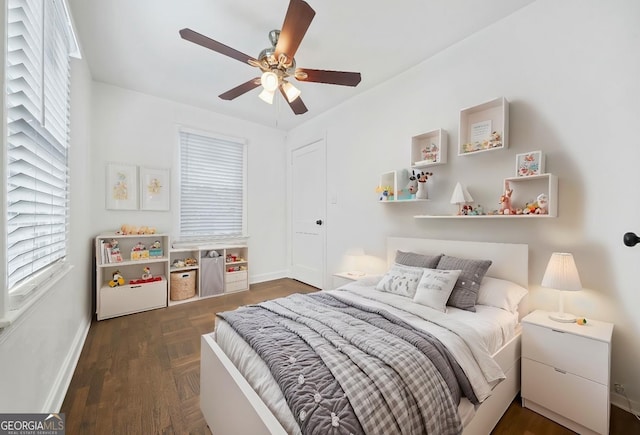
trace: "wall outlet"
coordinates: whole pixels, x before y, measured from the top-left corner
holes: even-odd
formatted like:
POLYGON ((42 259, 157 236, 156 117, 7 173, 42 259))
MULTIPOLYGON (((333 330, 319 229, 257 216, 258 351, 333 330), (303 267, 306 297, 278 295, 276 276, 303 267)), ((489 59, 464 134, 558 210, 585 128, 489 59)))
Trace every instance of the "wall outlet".
POLYGON ((619 394, 624 394, 625 389, 623 384, 619 383, 614 383, 614 391, 619 394))

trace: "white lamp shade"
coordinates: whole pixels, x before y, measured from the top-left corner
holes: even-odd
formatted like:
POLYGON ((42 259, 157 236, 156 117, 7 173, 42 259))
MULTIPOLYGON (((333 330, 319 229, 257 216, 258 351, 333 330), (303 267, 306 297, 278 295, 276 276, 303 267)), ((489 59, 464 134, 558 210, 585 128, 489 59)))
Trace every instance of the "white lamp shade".
POLYGON ((565 291, 578 291, 582 289, 581 283, 577 268, 572 254, 568 253, 556 253, 552 254, 546 269, 541 285, 544 287, 565 291))
POLYGON ((289 103, 291 103, 297 98, 300 96, 301 92, 300 90, 290 83, 285 81, 283 84, 282 88, 284 92, 289 103))
POLYGON ((263 89, 259 95, 259 98, 268 103, 269 104, 273 104, 274 96, 274 92, 266 89, 263 89))
POLYGON ((459 182, 455 186, 450 202, 453 204, 459 204, 473 202, 473 199, 465 187, 459 182))
POLYGON ((279 80, 278 76, 274 73, 269 71, 267 71, 262 74, 261 79, 261 84, 265 90, 273 92, 276 90, 279 84, 279 80))

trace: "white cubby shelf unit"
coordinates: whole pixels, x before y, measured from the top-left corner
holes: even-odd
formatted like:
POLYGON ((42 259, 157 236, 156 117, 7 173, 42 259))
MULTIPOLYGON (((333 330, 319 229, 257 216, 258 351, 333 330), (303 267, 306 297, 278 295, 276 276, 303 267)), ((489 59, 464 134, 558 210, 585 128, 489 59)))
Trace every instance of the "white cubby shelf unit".
POLYGON ((447 161, 447 131, 442 129, 437 129, 432 131, 413 136, 411 142, 411 159, 410 166, 415 169, 423 169, 433 166, 445 164, 447 161))
POLYGON ((499 150, 508 148, 509 104, 505 97, 500 97, 481 104, 466 108, 460 111, 458 146, 458 156, 477 154, 476 153, 499 150), (493 131, 501 136, 499 140, 495 140, 492 136, 493 131))
POLYGON ((511 199, 514 208, 523 208, 526 203, 535 202, 539 194, 546 194, 548 198, 548 214, 518 214, 502 215, 498 214, 488 215, 417 215, 413 218, 422 219, 525 219, 544 219, 557 217, 558 211, 558 177, 552 174, 547 173, 543 174, 523 177, 515 177, 505 178, 503 182, 508 182, 513 192, 511 199))
POLYGON ((248 270, 249 265, 247 245, 224 245, 172 248, 169 234, 156 234, 124 235, 113 232, 98 235, 95 239, 95 250, 96 278, 95 283, 97 320, 105 319, 170 306, 201 299, 249 289, 248 270), (124 281, 112 286, 110 282, 117 271, 124 281), (172 285, 176 285, 173 290, 186 289, 185 295, 172 292, 172 285), (140 251, 132 251, 139 245, 144 245, 147 249, 140 251), (116 241, 119 248, 119 255, 112 248, 116 241), (155 242, 159 243, 160 249, 151 249, 155 242), (135 253, 141 259, 132 259, 135 253), (187 259, 195 259, 186 264, 187 259), (143 274, 151 276, 144 279, 143 274), (144 257, 138 253, 144 251, 144 257), (210 255, 214 250, 216 255, 210 255))
POLYGON ((98 320, 159 308, 166 307, 168 285, 167 281, 169 257, 168 252, 170 246, 168 234, 121 235, 114 232, 101 234, 95 238, 96 284, 96 312, 98 320), (154 252, 150 249, 143 251, 133 251, 140 243, 148 249, 156 240, 160 245, 160 249, 154 252), (159 280, 146 282, 137 282, 145 272, 146 266, 150 275, 159 280), (116 271, 122 277, 123 283, 116 285, 110 285, 116 271), (134 255, 138 256, 138 252, 145 252, 145 256, 138 259, 133 259, 134 255), (115 254, 113 246, 117 242, 119 254, 115 254))
MULTIPOLYGON (((391 187, 393 190, 393 195, 388 197, 386 200, 379 199, 379 203, 396 203, 419 202, 425 202, 430 200, 428 199, 418 199, 410 195, 406 189, 406 185, 409 180, 404 180, 404 177, 400 177, 397 171, 384 172, 380 177, 380 187, 391 187)), ((382 198, 382 193, 379 193, 379 198, 382 198)))

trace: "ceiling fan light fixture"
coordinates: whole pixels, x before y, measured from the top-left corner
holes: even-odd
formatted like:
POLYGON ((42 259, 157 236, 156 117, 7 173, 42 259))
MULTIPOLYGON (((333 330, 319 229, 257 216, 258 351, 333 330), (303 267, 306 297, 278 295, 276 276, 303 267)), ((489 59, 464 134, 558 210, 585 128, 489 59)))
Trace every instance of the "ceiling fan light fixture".
POLYGON ((273 104, 274 96, 274 92, 270 91, 265 88, 266 89, 263 89, 259 95, 259 98, 263 100, 265 102, 269 104, 273 104))
POLYGON ((291 103, 295 100, 301 95, 301 91, 293 85, 290 83, 286 81, 284 81, 282 87, 283 90, 289 103, 291 103))
POLYGON ((261 79, 261 84, 265 90, 269 91, 273 94, 278 87, 279 83, 279 79, 276 73, 269 71, 267 71, 262 74, 261 79))

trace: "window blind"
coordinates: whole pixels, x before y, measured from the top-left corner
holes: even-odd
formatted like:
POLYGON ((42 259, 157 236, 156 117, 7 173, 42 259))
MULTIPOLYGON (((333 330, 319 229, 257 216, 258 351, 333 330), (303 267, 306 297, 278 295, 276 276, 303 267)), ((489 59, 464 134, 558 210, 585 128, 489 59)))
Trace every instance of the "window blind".
POLYGON ((242 142, 236 142, 220 138, 180 130, 180 217, 179 228, 181 241, 205 241, 209 239, 240 237, 245 236, 245 163, 246 145, 242 142))
POLYGON ((7 63, 6 68, 7 144, 7 286, 10 295, 18 288, 22 290, 28 278, 46 273, 47 268, 60 263, 66 256, 69 208, 68 199, 68 164, 70 77, 70 52, 72 35, 63 2, 59 0, 7 0, 7 63))

